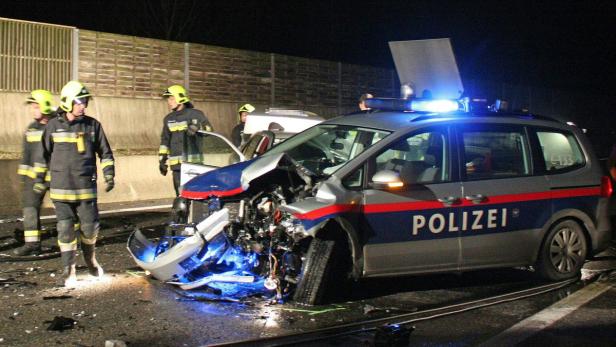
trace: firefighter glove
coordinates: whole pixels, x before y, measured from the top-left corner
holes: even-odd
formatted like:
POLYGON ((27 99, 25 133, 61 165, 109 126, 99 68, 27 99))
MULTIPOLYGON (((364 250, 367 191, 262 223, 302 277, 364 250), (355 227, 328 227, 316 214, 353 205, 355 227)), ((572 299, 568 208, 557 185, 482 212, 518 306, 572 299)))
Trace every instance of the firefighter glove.
POLYGON ((199 129, 198 125, 194 124, 190 124, 189 126, 188 124, 187 132, 189 136, 195 136, 195 135, 199 129))
POLYGON ((161 174, 161 175, 166 176, 166 175, 168 171, 168 167, 165 163, 161 162, 159 165, 159 170, 161 174))
POLYGON ((35 183, 33 186, 33 191, 38 194, 42 194, 46 191, 47 187, 42 183, 35 183))
POLYGON ((114 176, 110 175, 105 175, 106 186, 105 191, 108 192, 112 190, 114 188, 115 184, 114 180, 114 176))

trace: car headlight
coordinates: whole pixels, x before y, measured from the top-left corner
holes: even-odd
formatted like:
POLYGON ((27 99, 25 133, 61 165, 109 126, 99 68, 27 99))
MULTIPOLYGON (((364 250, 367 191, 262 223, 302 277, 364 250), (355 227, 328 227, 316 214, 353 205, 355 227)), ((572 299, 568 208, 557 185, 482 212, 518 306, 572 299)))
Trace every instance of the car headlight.
POLYGON ((294 217, 291 213, 283 212, 281 221, 280 222, 280 226, 284 227, 287 234, 291 237, 296 241, 298 241, 309 236, 300 220, 294 217))

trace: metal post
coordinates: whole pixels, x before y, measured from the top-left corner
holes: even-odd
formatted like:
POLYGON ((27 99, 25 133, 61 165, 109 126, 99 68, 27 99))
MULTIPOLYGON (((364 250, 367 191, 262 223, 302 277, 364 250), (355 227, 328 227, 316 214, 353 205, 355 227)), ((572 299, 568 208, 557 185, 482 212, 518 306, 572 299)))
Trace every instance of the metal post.
POLYGON ((394 70, 390 70, 391 86, 391 93, 390 97, 394 97, 393 98, 397 97, 396 92, 395 74, 395 72, 394 70))
POLYGON ((184 43, 184 86, 188 92, 190 89, 190 75, 189 77, 190 69, 190 63, 189 59, 190 49, 190 44, 188 43, 184 43))
POLYGON ((72 55, 71 80, 79 80, 79 29, 74 28, 72 32, 72 55))
POLYGON ((342 112, 342 64, 343 63, 339 62, 337 63, 338 67, 338 88, 337 113, 339 116, 342 112))
POLYGON ((271 85, 270 106, 270 107, 274 107, 275 105, 275 96, 276 98, 275 91, 275 79, 276 75, 275 70, 275 55, 274 53, 270 53, 270 67, 271 85))

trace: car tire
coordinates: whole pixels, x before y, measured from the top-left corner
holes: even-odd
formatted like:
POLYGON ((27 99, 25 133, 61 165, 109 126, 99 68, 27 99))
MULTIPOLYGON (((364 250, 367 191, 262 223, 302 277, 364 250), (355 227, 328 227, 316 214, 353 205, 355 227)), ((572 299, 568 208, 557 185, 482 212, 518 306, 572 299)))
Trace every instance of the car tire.
POLYGON ((335 250, 337 241, 314 238, 311 242, 303 263, 301 278, 298 284, 293 297, 294 301, 300 304, 311 305, 320 304, 324 302, 326 287, 331 278, 335 250))
POLYGON ((586 238, 580 225, 576 222, 572 220, 565 220, 556 224, 551 228, 544 241, 541 248, 536 267, 537 272, 540 277, 553 281, 563 280, 579 276, 588 251, 586 238))

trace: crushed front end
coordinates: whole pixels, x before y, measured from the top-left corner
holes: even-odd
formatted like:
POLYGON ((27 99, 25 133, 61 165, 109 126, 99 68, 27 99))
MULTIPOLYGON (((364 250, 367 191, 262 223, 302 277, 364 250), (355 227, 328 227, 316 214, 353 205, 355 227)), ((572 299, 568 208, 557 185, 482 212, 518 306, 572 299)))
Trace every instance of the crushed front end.
POLYGON ((168 226, 164 235, 150 240, 142 231, 136 230, 128 239, 128 249, 138 265, 159 280, 177 285, 186 290, 206 286, 222 289, 221 283, 231 283, 253 286, 257 290, 267 289, 278 299, 283 299, 292 293, 298 281, 302 265, 302 258, 309 244, 309 238, 301 222, 282 207, 312 194, 311 179, 283 155, 237 164, 201 175, 186 185, 185 193, 174 202, 174 220, 168 226))

